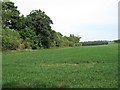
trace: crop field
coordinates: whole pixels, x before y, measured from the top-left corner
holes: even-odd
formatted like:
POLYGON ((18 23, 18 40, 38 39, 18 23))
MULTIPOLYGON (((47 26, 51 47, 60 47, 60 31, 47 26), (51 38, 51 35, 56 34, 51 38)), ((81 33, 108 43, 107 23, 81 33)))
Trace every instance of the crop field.
POLYGON ((40 50, 24 52, 14 53, 12 52, 7 54, 3 53, 2 58, 2 84, 3 88, 117 88, 118 86, 118 45, 116 44, 112 44, 110 45, 87 46, 75 47, 68 48, 48 49, 44 50, 40 50))

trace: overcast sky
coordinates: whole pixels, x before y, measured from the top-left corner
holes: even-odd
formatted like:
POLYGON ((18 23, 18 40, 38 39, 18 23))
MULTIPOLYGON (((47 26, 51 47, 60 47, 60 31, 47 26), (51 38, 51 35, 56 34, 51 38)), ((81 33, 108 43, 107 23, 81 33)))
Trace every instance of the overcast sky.
POLYGON ((60 32, 64 35, 70 36, 68 35, 70 34, 74 34, 74 35, 82 37, 81 40, 81 41, 85 41, 102 40, 111 40, 118 39, 118 1, 120 1, 120 0, 10 0, 14 2, 21 14, 25 15, 25 16, 29 14, 32 10, 36 10, 40 9, 46 13, 52 20, 54 24, 52 25, 52 29, 58 32, 60 32))

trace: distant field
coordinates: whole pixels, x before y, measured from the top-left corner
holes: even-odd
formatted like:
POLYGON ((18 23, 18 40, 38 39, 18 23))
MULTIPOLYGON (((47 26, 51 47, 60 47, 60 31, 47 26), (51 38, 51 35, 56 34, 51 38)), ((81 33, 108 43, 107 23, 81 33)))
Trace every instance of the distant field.
POLYGON ((18 53, 14 53, 5 55, 2 56, 2 71, 3 69, 2 78, 3 88, 117 88, 118 82, 118 45, 116 44, 112 44, 110 45, 89 46, 74 47, 72 48, 67 48, 51 49, 35 51, 18 53))

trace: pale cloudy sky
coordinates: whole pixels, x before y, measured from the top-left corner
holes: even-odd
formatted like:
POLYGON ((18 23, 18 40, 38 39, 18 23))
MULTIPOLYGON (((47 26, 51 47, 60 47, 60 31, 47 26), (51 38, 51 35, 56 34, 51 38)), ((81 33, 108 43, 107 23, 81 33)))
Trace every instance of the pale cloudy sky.
POLYGON ((52 29, 58 32, 60 32, 64 35, 70 36, 68 35, 70 34, 74 34, 74 35, 82 37, 81 40, 81 41, 100 40, 113 40, 118 38, 118 1, 120 1, 120 0, 10 0, 14 2, 17 7, 18 5, 18 10, 20 10, 21 14, 25 15, 25 16, 29 14, 32 10, 36 10, 40 9, 46 13, 53 21, 52 29))

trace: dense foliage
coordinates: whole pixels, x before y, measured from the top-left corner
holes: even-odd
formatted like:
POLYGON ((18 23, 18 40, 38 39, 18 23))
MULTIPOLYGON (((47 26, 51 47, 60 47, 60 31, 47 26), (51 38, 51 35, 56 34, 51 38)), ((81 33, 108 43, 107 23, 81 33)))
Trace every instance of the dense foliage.
POLYGON ((15 50, 13 49, 19 48, 17 47, 21 44, 22 40, 20 37, 19 33, 17 33, 19 32, 8 28, 4 29, 2 29, 2 46, 3 50, 7 50, 10 49, 15 50))
POLYGON ((20 13, 18 9, 17 11, 17 7, 16 5, 15 7, 13 2, 2 2, 2 20, 3 34, 2 39, 3 37, 2 44, 2 49, 4 50, 8 50, 25 49, 38 49, 43 48, 60 47, 68 47, 79 46, 81 45, 79 41, 80 41, 80 37, 75 36, 71 34, 68 38, 68 36, 63 36, 60 32, 56 32, 54 29, 53 31, 50 25, 54 23, 53 22, 50 18, 50 17, 45 14, 46 13, 40 10, 41 9, 37 10, 32 10, 28 16, 27 14, 26 18, 24 15, 20 16, 20 13))
POLYGON ((113 41, 116 43, 120 43, 120 39, 116 40, 113 41))
POLYGON ((82 46, 86 46, 97 45, 103 45, 108 44, 108 41, 90 41, 86 42, 82 42, 82 46))

